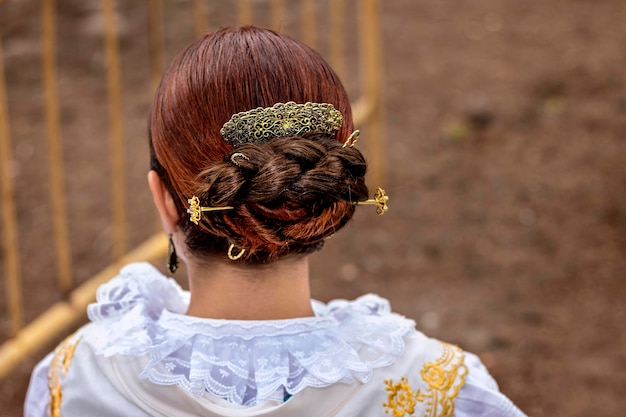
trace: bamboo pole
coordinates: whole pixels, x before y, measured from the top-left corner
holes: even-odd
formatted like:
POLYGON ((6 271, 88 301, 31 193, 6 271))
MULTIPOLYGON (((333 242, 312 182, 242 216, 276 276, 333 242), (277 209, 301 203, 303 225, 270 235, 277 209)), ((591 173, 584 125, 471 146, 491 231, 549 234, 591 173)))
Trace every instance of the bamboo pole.
POLYGON ((68 332, 70 328, 85 318, 87 306, 95 300, 96 289, 117 274, 120 267, 130 262, 147 261, 151 262, 165 255, 167 247, 167 241, 162 233, 157 233, 118 261, 108 266, 72 292, 66 301, 58 302, 19 332, 15 337, 0 346, 0 381, 4 378, 23 360, 34 353, 43 346, 49 343, 60 334, 68 332))
POLYGON ((65 201, 64 170, 60 137, 60 122, 56 66, 56 0, 42 0, 42 38, 43 48, 42 67, 45 96, 45 112, 49 152, 51 201, 52 202, 57 264, 58 285, 64 293, 68 293, 73 287, 71 258, 67 221, 67 213, 65 201))
POLYGON ((250 0, 238 0, 238 25, 241 26, 252 24, 253 16, 252 10, 252 6, 250 0))
POLYGON ((382 113, 380 85, 380 41, 379 8, 378 0, 360 0, 359 14, 360 22, 359 27, 360 49, 360 66, 364 72, 361 78, 362 92, 373 107, 367 130, 368 143, 370 143, 369 154, 369 161, 372 168, 372 181, 377 186, 384 186, 384 159, 385 154, 382 133, 382 113))
POLYGON ((110 137, 112 187, 111 191, 113 215, 113 258, 118 259, 122 257, 126 250, 125 238, 126 240, 125 187, 124 142, 123 144, 121 81, 119 53, 116 24, 115 0, 102 0, 102 4, 105 29, 105 43, 108 97, 109 105, 110 137))
POLYGON ((207 13, 206 2, 208 0, 193 0, 194 31, 196 38, 200 37, 206 30, 207 13))
POLYGON ((271 4, 272 24, 272 28, 277 31, 284 31, 285 25, 285 0, 272 0, 271 4))
POLYGON ((367 97, 360 97, 357 101, 351 104, 353 116, 354 125, 359 126, 364 124, 368 122, 373 116, 376 105, 367 97))
POLYGON ((149 0, 148 23, 149 38, 150 74, 151 95, 155 91, 160 81, 161 76, 163 72, 164 63, 163 42, 163 13, 162 0, 149 0))
POLYGON ((344 80, 346 75, 345 39, 345 0, 333 0, 332 5, 329 9, 330 35, 329 40, 329 46, 331 62, 334 69, 342 80, 344 80))
POLYGON ((17 228, 17 221, 14 200, 13 171, 12 170, 13 162, 8 112, 8 105, 6 91, 6 83, 4 71, 2 40, 0 36, 0 182, 2 197, 2 224, 4 232, 4 245, 5 253, 4 258, 6 283, 5 285, 7 302, 12 334, 17 334, 23 324, 23 302, 19 256, 18 250, 19 246, 17 228))
POLYGON ((301 16, 302 38, 303 42, 312 48, 316 50, 317 36, 317 27, 316 22, 317 16, 315 0, 302 0, 301 5, 301 16))

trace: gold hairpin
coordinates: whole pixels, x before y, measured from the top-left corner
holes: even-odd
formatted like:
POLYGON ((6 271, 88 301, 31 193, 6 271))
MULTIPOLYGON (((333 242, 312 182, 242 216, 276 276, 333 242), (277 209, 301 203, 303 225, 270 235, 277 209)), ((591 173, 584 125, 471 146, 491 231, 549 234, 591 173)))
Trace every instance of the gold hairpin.
POLYGON ((187 210, 187 213, 190 214, 190 221, 197 225, 201 218, 202 212, 216 211, 223 210, 229 210, 235 208, 230 206, 218 207, 206 207, 200 206, 199 199, 195 194, 192 198, 188 199, 189 207, 187 210))
POLYGON ((247 161, 251 160, 249 158, 249 157, 244 154, 240 152, 236 152, 231 155, 230 159, 232 163, 239 167, 241 167, 237 161, 236 157, 237 158, 241 158, 246 160, 247 161))
POLYGON ((361 202, 357 202, 357 204, 362 205, 368 205, 368 204, 377 206, 376 210, 377 214, 381 215, 388 211, 388 207, 387 202, 389 198, 385 193, 385 192, 382 188, 378 188, 375 194, 373 199, 369 199, 361 202))
POLYGON ((342 147, 344 148, 348 146, 350 147, 354 147, 360 135, 360 130, 356 130, 347 138, 342 147))

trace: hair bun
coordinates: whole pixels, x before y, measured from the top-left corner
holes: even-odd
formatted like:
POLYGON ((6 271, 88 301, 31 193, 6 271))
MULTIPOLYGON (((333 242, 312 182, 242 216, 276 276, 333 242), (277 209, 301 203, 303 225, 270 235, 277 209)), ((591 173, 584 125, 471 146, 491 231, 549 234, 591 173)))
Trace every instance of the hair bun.
POLYGON ((266 143, 241 145, 222 162, 201 173, 198 194, 203 204, 214 206, 234 206, 235 209, 204 216, 200 224, 205 231, 226 238, 230 242, 247 250, 244 258, 268 261, 287 253, 312 251, 328 236, 335 233, 352 217, 355 202, 367 199, 368 191, 365 182, 366 163, 361 153, 355 148, 343 148, 341 143, 333 139, 313 135, 306 138, 276 138, 266 143))

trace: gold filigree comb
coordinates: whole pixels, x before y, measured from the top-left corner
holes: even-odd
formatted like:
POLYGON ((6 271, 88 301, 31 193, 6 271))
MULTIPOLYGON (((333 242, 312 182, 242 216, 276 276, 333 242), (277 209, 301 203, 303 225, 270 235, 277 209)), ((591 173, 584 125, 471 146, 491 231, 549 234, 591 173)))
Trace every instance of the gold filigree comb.
POLYGON ((270 107, 260 107, 247 111, 234 114, 229 121, 224 124, 220 132, 223 139, 234 147, 240 146, 246 143, 265 142, 278 137, 284 137, 299 136, 308 132, 318 132, 332 136, 338 131, 343 122, 343 116, 332 104, 324 103, 312 103, 298 104, 293 102, 278 103, 270 107))

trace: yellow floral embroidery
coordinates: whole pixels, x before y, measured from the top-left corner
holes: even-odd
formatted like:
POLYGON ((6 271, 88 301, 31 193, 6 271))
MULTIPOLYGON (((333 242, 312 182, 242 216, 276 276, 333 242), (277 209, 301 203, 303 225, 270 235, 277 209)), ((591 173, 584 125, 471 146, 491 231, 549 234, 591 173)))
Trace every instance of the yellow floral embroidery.
POLYGON ((422 369, 421 374, 422 379, 428 386, 426 393, 419 389, 415 393, 409 384, 408 379, 404 377, 397 384, 390 380, 385 381, 385 389, 388 393, 388 402, 383 404, 388 415, 391 411, 393 417, 414 417, 416 403, 425 403, 426 407, 423 417, 451 417, 454 412, 454 401, 460 389, 464 384, 468 370, 464 362, 464 353, 459 347, 443 343, 443 355, 434 362, 426 363, 422 369))
POLYGON ((443 343, 443 355, 437 361, 425 364, 421 372, 422 379, 429 385, 427 397, 427 407, 425 417, 449 417, 453 415, 455 406, 453 401, 457 396, 460 389, 465 383, 465 378, 468 372, 466 365, 464 363, 464 353, 459 347, 443 343))
POLYGON ((383 404, 386 413, 392 412, 392 417, 403 417, 407 414, 413 416, 417 399, 414 394, 408 382, 407 378, 403 377, 400 382, 394 384, 392 380, 385 380, 386 387, 385 389, 388 393, 388 402, 383 404))
POLYGON ((60 376, 66 376, 72 361, 76 347, 81 339, 73 340, 73 335, 67 338, 58 346, 52 359, 48 374, 48 385, 50 397, 48 411, 48 417, 61 417, 60 411, 63 396, 60 376))

